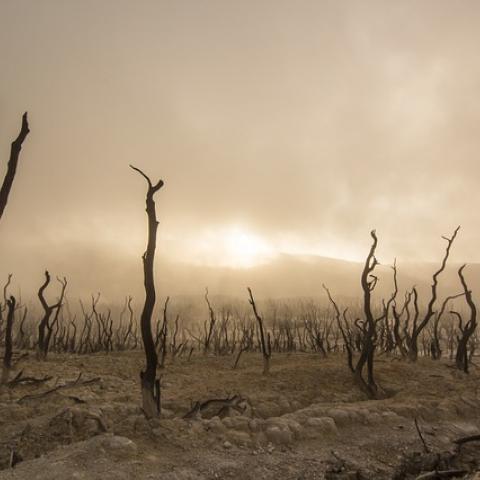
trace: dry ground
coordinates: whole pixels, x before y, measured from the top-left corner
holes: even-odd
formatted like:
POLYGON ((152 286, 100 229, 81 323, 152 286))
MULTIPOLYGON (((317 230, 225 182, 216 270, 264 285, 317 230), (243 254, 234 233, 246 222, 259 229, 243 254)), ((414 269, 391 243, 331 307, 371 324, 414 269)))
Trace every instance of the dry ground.
POLYGON ((22 362, 25 375, 37 377, 49 374, 53 379, 38 385, 20 385, 0 391, 0 479, 164 479, 168 480, 209 479, 366 479, 415 478, 422 471, 443 468, 480 469, 480 443, 472 443, 462 449, 461 455, 453 458, 453 440, 462 436, 480 433, 480 372, 476 367, 468 377, 449 367, 447 362, 434 362, 424 358, 412 364, 385 357, 378 358, 378 381, 391 394, 386 400, 368 401, 353 385, 343 357, 333 355, 326 359, 314 354, 273 355, 270 376, 261 376, 261 356, 256 354, 243 355, 238 370, 232 371, 233 357, 194 356, 189 362, 181 359, 167 365, 162 377, 163 415, 161 420, 146 421, 141 413, 138 379, 143 360, 141 351, 83 356, 55 356, 41 364, 29 358, 22 362), (194 402, 227 397, 238 393, 245 399, 243 412, 234 411, 224 418, 182 419, 194 402), (99 378, 91 384, 71 386, 39 397, 35 396, 75 378, 82 372, 81 381, 99 378), (433 453, 427 455, 414 426, 414 417, 418 421, 428 447, 433 453), (8 468, 12 450, 23 459, 12 469, 8 468))

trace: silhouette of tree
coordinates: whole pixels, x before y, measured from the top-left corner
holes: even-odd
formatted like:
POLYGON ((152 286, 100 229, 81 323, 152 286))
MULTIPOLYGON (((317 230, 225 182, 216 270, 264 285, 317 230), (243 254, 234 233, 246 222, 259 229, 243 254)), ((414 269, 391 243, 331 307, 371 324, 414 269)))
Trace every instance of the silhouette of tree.
POLYGON ((164 183, 161 179, 156 184, 152 184, 150 178, 143 172, 130 164, 130 167, 144 177, 147 182, 148 187, 146 195, 146 209, 148 220, 148 237, 146 250, 142 257, 143 261, 144 273, 145 301, 141 316, 141 328, 142 338, 145 350, 146 360, 146 369, 140 373, 143 408, 145 414, 147 418, 152 418, 160 415, 160 382, 156 377, 156 371, 158 358, 152 333, 151 325, 151 321, 156 299, 156 295, 154 281, 154 260, 156 245, 156 238, 158 223, 156 216, 156 209, 154 199, 154 194, 161 189, 164 183))
POLYGON ((464 265, 459 268, 458 273, 464 292, 466 301, 470 311, 470 318, 464 326, 462 324, 462 318, 459 313, 453 311, 459 318, 459 329, 462 335, 458 337, 458 344, 456 356, 456 365, 458 369, 468 373, 469 362, 468 351, 468 344, 477 327, 477 309, 472 297, 472 291, 468 289, 468 287, 463 274, 463 271, 466 265, 464 265))
POLYGON ((8 162, 7 170, 0 192, 0 219, 1 219, 8 201, 9 194, 15 177, 19 156, 23 143, 30 130, 28 125, 27 112, 25 112, 22 117, 22 124, 21 129, 16 139, 11 143, 11 149, 10 158, 8 162))

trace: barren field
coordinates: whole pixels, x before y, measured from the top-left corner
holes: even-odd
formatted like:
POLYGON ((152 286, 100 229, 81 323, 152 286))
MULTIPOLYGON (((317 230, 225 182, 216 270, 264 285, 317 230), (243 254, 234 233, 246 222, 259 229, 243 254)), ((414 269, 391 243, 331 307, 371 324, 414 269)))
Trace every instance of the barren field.
POLYGON ((0 394, 1 479, 179 479, 351 479, 417 478, 422 472, 457 469, 468 471, 462 478, 472 478, 480 463, 479 442, 471 442, 458 449, 453 442, 459 438, 480 433, 480 387, 477 367, 468 375, 460 374, 446 363, 421 359, 414 365, 381 355, 378 360, 378 380, 389 393, 389 399, 367 401, 353 384, 342 357, 333 355, 325 359, 315 354, 274 355, 269 376, 261 375, 261 354, 244 354, 237 370, 232 370, 232 357, 197 356, 168 364, 162 376, 163 411, 161 420, 146 421, 142 413, 138 376, 144 361, 141 351, 83 356, 53 356, 46 362, 24 361, 24 375, 39 378, 51 376, 50 380, 34 385, 17 385, 13 388, 3 387, 0 394), (183 419, 196 401, 231 398, 235 394, 243 399, 235 408, 221 410, 215 403, 202 411, 201 417, 183 419), (425 448, 415 426, 415 417, 427 447, 425 448), (12 450, 18 463, 10 469, 12 450))

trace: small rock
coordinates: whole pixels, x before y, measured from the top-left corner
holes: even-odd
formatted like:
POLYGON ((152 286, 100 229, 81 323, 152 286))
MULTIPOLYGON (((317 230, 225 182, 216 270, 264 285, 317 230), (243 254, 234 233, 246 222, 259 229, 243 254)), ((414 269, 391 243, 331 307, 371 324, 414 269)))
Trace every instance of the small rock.
POLYGON ((207 421, 205 425, 206 429, 212 432, 217 434, 221 434, 225 433, 227 429, 226 427, 219 417, 212 417, 211 419, 207 421))
POLYGON ((229 430, 226 434, 227 439, 233 444, 240 446, 250 446, 252 443, 251 437, 248 433, 234 430, 229 430))
POLYGON ((265 432, 267 438, 271 443, 278 444, 290 444, 293 440, 293 435, 292 431, 288 428, 282 428, 278 426, 272 425, 274 426, 268 426, 265 432))
POLYGON ((327 417, 314 417, 308 419, 305 424, 308 427, 315 430, 316 433, 325 435, 332 434, 337 434, 338 432, 335 422, 333 418, 327 417))

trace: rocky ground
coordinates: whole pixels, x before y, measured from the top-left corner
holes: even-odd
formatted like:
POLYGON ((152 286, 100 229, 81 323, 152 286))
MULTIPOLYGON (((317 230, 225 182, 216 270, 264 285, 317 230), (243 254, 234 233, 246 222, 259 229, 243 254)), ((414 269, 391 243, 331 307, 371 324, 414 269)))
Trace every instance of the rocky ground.
MULTIPOLYGON (((1 387, 0 399, 0 479, 163 479, 167 480, 248 479, 410 479, 435 470, 459 470, 458 478, 480 478, 480 442, 469 442, 460 447, 453 442, 459 438, 480 433, 480 371, 474 367, 470 375, 464 375, 451 368, 447 361, 435 362, 424 358, 414 365, 384 356, 377 360, 378 381, 389 394, 385 400, 369 401, 353 385, 343 357, 333 355, 326 359, 312 354, 273 355, 270 376, 262 376, 261 356, 255 354, 243 355, 237 370, 232 370, 233 357, 193 356, 190 361, 181 359, 169 364, 162 373, 163 414, 161 419, 147 421, 142 414, 138 379, 143 360, 141 351, 84 356, 52 356, 41 364, 32 358, 22 360, 23 375, 36 378, 52 377, 44 382, 1 387), (199 415, 183 418, 197 402, 235 397, 235 408, 224 409, 217 403, 210 403, 199 415), (415 425, 415 418, 425 443, 421 439, 415 425)), ((424 478, 448 478, 439 474, 424 478)))

